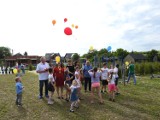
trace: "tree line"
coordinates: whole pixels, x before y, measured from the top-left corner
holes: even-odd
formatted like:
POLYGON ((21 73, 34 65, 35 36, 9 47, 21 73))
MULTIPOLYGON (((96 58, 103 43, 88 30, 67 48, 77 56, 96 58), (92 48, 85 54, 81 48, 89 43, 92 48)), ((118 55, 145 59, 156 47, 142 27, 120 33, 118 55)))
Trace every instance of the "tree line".
MULTIPOLYGON (((80 58, 85 58, 91 61, 92 63, 94 60, 94 56, 97 56, 99 58, 106 57, 110 58, 108 57, 117 57, 119 59, 123 59, 131 52, 129 52, 126 50, 122 48, 118 48, 116 51, 108 52, 106 48, 102 48, 102 49, 98 51, 98 50, 95 49, 91 51, 90 50, 86 53, 81 56, 78 53, 73 55, 73 57, 72 55, 73 60, 78 60, 80 58)), ((139 53, 144 55, 149 60, 147 61, 152 62, 154 57, 157 56, 157 60, 160 61, 160 51, 153 49, 150 51, 145 51, 141 52, 135 51, 131 51, 135 54, 139 54, 139 53)), ((1 46, 0 49, 0 60, 3 60, 4 58, 12 55, 11 50, 11 49, 7 47, 1 46)), ((24 52, 24 55, 26 56, 29 54, 26 52, 24 52)))

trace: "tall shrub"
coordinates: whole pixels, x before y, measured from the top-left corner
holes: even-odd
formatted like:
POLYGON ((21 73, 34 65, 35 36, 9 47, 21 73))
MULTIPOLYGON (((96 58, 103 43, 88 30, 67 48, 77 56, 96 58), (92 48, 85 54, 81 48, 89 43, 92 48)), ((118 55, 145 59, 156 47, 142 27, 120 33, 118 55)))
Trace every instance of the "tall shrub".
POLYGON ((140 69, 139 73, 140 75, 144 75, 144 68, 145 64, 143 63, 140 64, 140 69))

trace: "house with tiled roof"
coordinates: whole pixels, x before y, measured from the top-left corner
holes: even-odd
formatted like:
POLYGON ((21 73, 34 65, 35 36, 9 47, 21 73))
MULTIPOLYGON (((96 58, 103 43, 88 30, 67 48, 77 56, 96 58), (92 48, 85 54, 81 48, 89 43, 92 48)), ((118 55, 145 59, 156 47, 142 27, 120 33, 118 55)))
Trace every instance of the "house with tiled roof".
POLYGON ((64 57, 64 61, 67 62, 68 60, 72 58, 72 56, 76 53, 66 53, 64 57))
POLYGON ((134 54, 136 53, 131 53, 127 55, 124 59, 124 61, 126 61, 130 62, 131 61, 135 63, 136 62, 142 62, 147 61, 147 58, 142 54, 138 53, 134 54))
POLYGON ((15 66, 16 63, 21 64, 21 63, 25 65, 32 64, 32 65, 36 65, 40 60, 40 57, 42 56, 32 55, 25 56, 19 53, 16 54, 12 56, 6 57, 5 58, 5 63, 7 66, 11 66, 11 67, 15 66))

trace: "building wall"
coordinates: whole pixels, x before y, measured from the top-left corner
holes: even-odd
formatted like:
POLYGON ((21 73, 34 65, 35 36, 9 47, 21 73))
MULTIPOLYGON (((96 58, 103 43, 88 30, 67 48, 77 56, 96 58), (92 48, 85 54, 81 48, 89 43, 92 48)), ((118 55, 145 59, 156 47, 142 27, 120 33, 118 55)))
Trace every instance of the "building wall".
POLYGON ((124 58, 125 63, 127 60, 128 62, 133 61, 131 62, 135 63, 135 61, 132 56, 128 55, 124 58))

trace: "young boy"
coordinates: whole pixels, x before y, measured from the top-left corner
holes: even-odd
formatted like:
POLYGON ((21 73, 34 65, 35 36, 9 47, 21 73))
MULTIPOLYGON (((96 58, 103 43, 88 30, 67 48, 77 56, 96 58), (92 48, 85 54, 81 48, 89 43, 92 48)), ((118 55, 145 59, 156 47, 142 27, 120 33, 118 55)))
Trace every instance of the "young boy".
POLYGON ((102 80, 102 84, 101 93, 107 92, 106 91, 106 87, 108 84, 108 80, 107 82, 109 71, 108 67, 107 69, 107 64, 105 63, 103 63, 103 68, 101 68, 102 74, 101 76, 102 80))
POLYGON ((21 78, 20 77, 16 77, 15 79, 16 83, 16 92, 17 96, 16 101, 16 105, 21 106, 22 106, 22 93, 23 87, 21 82, 21 78))

